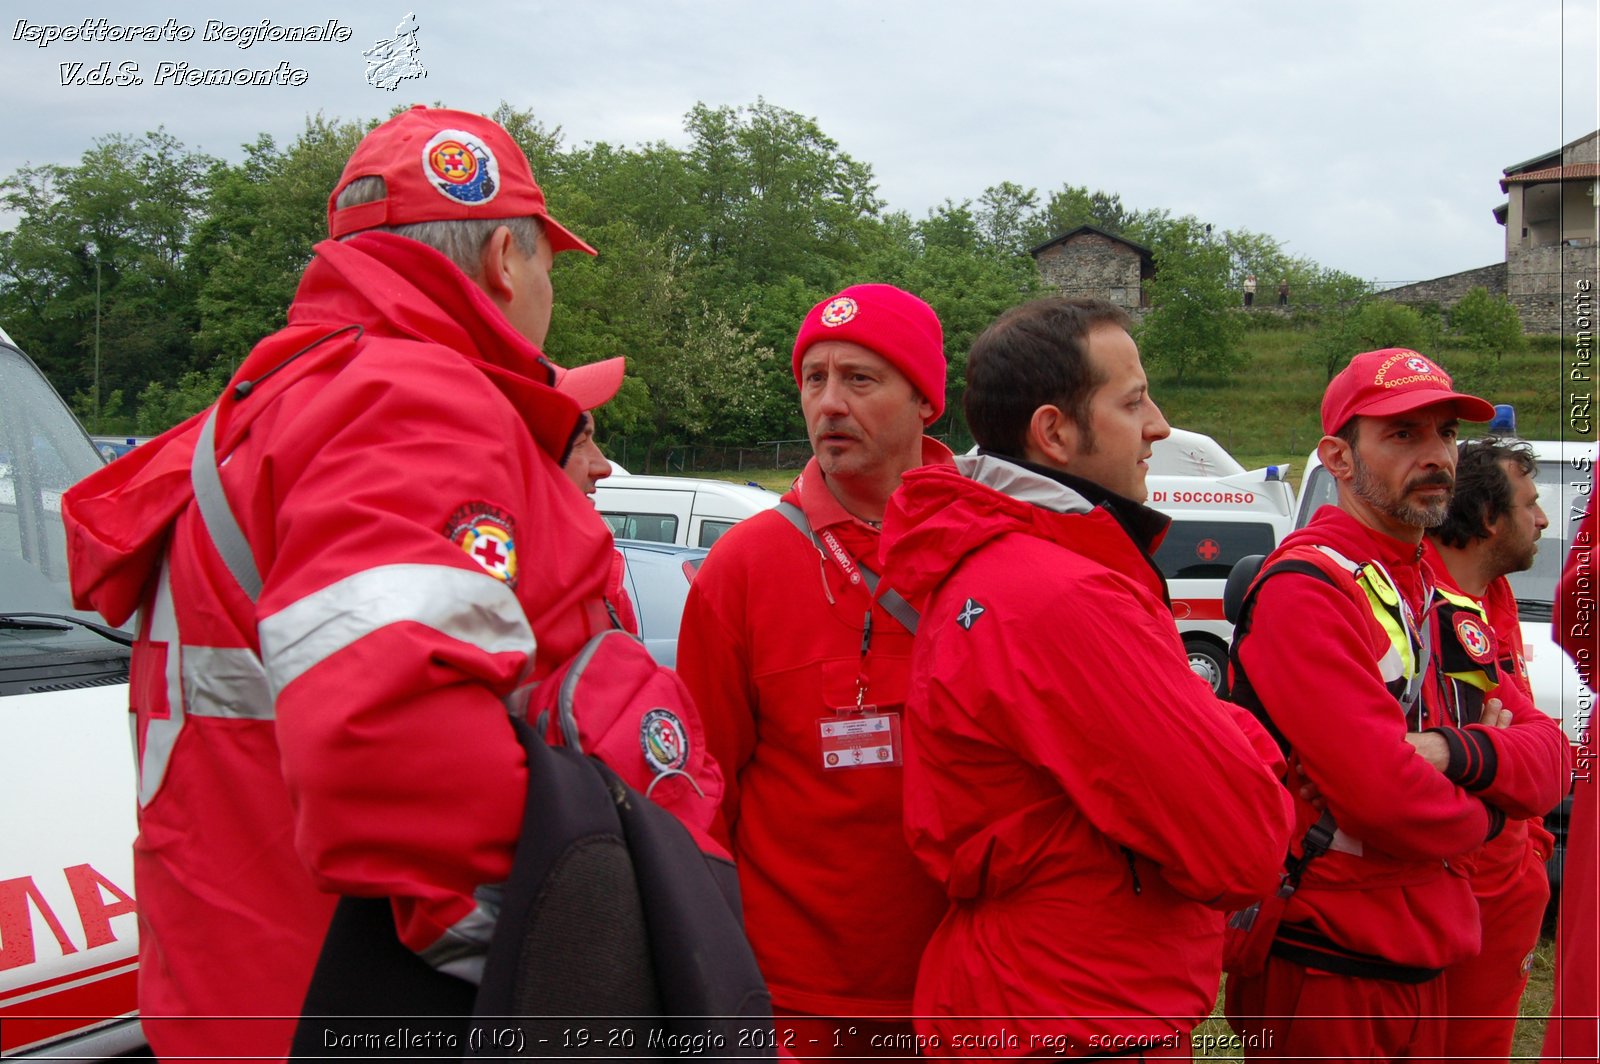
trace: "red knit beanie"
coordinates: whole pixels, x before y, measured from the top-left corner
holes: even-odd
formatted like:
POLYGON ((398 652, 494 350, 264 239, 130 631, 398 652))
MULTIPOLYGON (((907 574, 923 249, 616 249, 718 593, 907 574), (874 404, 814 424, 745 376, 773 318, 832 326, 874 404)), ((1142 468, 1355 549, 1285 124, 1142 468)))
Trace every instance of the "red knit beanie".
POLYGON ((797 386, 801 381, 801 364, 804 353, 814 344, 830 340, 857 344, 881 356, 903 373, 934 410, 927 423, 937 420, 945 409, 946 365, 941 324, 932 308, 918 296, 886 283, 853 285, 814 306, 807 314, 794 344, 792 364, 797 386))

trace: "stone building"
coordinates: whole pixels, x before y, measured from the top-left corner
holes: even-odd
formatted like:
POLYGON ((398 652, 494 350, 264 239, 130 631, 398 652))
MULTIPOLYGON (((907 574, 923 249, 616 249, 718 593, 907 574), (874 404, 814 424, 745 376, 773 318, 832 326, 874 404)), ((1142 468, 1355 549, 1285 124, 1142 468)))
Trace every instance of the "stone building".
POLYGON ((1378 293, 1381 297, 1410 304, 1431 303, 1450 308, 1473 287, 1484 287, 1494 294, 1504 294, 1518 310, 1527 333, 1555 333, 1561 331, 1563 309, 1580 278, 1596 285, 1600 225, 1600 136, 1599 129, 1560 148, 1506 168, 1499 185, 1509 198, 1492 212, 1497 222, 1505 228, 1505 261, 1378 293))
POLYGON ((1149 304, 1143 284, 1155 275, 1154 255, 1148 248, 1090 225, 1082 225, 1030 250, 1044 281, 1068 296, 1091 296, 1107 300, 1138 317, 1149 304))

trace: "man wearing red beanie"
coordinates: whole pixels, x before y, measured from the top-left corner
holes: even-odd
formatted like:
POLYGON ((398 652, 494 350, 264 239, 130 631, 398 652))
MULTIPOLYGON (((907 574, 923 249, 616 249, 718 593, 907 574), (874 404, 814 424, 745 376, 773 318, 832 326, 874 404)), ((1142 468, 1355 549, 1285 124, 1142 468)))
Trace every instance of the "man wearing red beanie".
POLYGON ((777 509, 743 521, 719 539, 691 587, 680 634, 678 668, 694 696, 726 783, 721 823, 739 866, 747 931, 772 992, 781 1045, 798 1056, 863 1053, 877 1046, 909 1045, 912 990, 921 950, 945 909, 945 896, 912 859, 902 833, 901 711, 909 676, 915 613, 879 579, 879 530, 887 502, 906 471, 926 463, 952 461, 949 450, 922 433, 944 410, 946 364, 940 322, 926 302, 894 286, 864 283, 824 300, 808 312, 794 344, 793 367, 814 456, 777 509))

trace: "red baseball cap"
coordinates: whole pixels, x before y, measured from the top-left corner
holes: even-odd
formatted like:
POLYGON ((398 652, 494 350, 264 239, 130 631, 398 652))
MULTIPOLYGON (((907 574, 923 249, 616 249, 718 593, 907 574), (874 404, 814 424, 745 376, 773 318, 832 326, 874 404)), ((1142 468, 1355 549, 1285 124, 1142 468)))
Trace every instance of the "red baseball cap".
POLYGON ((888 284, 863 284, 852 286, 819 303, 809 311, 797 335, 792 356, 792 368, 797 384, 801 383, 801 364, 806 350, 816 343, 833 340, 858 344, 892 363, 933 407, 929 424, 943 414, 945 402, 947 364, 944 352, 942 327, 935 312, 926 302, 909 292, 888 284))
POLYGON ((624 380, 625 357, 619 356, 597 362, 568 368, 551 365, 554 387, 577 402, 582 410, 589 411, 603 405, 615 396, 624 380))
POLYGON ((1328 385, 1321 406, 1321 420, 1324 434, 1337 434, 1354 416, 1381 416, 1392 415, 1440 403, 1453 403, 1458 419, 1483 423, 1492 419, 1495 413, 1493 405, 1483 399, 1452 390, 1452 378, 1433 361, 1412 350, 1400 348, 1387 348, 1359 354, 1328 385))
POLYGON ((374 227, 404 225, 429 221, 537 217, 543 222, 545 234, 555 252, 578 250, 594 255, 596 250, 553 220, 524 153, 502 126, 478 114, 416 105, 375 128, 364 137, 348 161, 328 201, 329 234, 333 239, 374 227), (384 199, 337 209, 338 195, 357 178, 380 176, 387 186, 384 199))

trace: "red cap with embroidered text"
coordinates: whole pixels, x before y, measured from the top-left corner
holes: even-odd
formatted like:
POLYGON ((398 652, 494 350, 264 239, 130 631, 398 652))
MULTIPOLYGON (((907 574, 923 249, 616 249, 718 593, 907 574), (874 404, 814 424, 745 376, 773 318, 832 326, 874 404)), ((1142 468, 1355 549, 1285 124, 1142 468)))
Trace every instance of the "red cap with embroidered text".
POLYGON ((1410 349, 1388 348, 1359 354, 1328 385, 1321 406, 1322 429, 1325 434, 1337 434, 1354 416, 1389 416, 1441 403, 1453 404, 1458 419, 1480 422, 1490 421, 1495 413, 1493 405, 1483 399, 1453 390, 1451 377, 1436 363, 1410 349))
POLYGON ((934 410, 928 422, 936 421, 944 412, 947 363, 944 353, 942 327, 935 312, 926 302, 907 291, 888 284, 863 284, 852 286, 815 305, 806 315, 793 348, 792 366, 797 385, 801 383, 801 363, 806 350, 817 343, 831 340, 857 344, 881 356, 903 373, 934 410))
POLYGON ((329 235, 335 239, 366 229, 434 221, 536 217, 541 220, 554 252, 577 250, 595 254, 594 249, 555 221, 549 214, 544 196, 535 180, 525 154, 503 127, 479 114, 416 105, 375 128, 364 137, 348 161, 328 201, 329 235), (339 194, 356 179, 371 176, 382 177, 387 192, 380 200, 337 208, 339 194))

